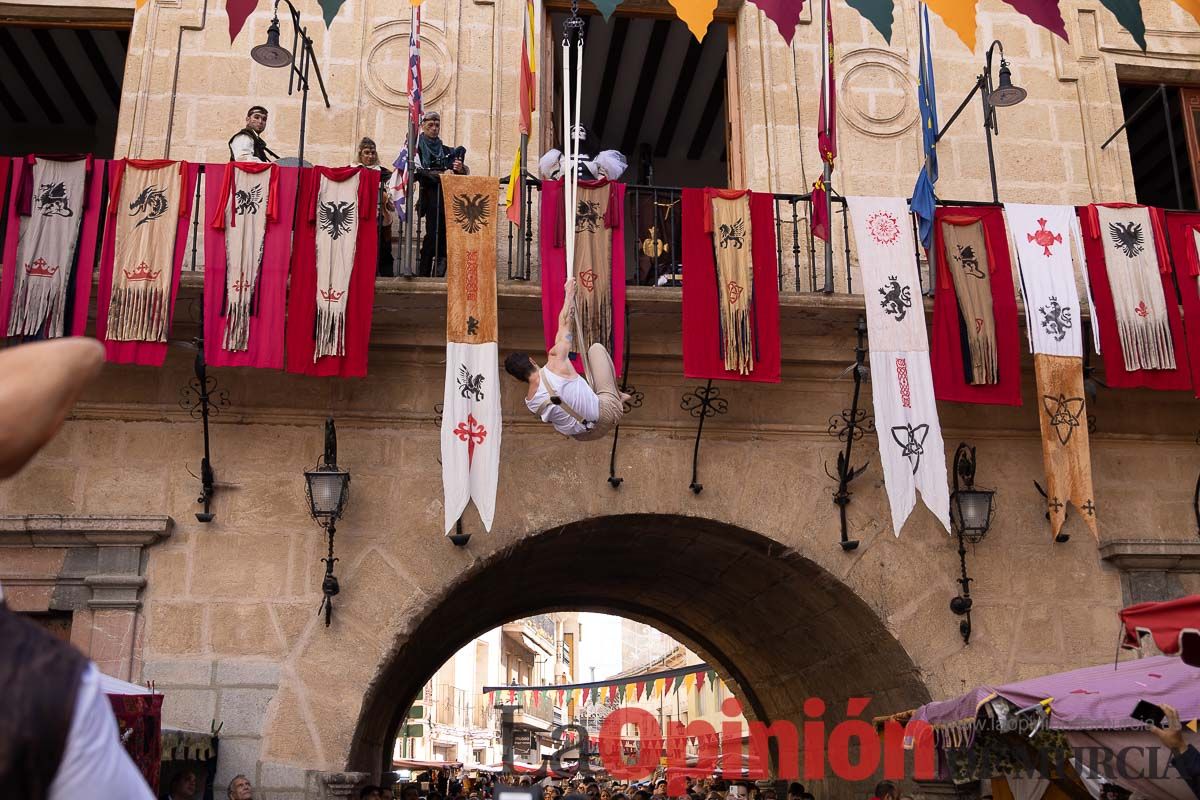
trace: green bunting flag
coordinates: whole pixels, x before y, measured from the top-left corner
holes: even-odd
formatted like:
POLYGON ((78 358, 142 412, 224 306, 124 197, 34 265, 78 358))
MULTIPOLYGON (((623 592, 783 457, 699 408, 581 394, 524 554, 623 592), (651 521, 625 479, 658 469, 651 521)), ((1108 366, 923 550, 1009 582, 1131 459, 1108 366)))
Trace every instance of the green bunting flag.
POLYGON ((890 44, 891 40, 894 15, 894 0, 846 0, 847 4, 856 10, 879 31, 886 41, 890 44))
POLYGON ((1138 45, 1144 51, 1148 50, 1145 35, 1146 29, 1140 4, 1140 0, 1100 0, 1101 4, 1107 8, 1114 16, 1120 25, 1128 31, 1138 45))
POLYGON ((318 3, 321 7, 325 24, 328 29, 344 4, 347 0, 318 0, 318 3))
POLYGON ((601 13, 605 21, 608 22, 622 0, 594 0, 594 4, 601 13))

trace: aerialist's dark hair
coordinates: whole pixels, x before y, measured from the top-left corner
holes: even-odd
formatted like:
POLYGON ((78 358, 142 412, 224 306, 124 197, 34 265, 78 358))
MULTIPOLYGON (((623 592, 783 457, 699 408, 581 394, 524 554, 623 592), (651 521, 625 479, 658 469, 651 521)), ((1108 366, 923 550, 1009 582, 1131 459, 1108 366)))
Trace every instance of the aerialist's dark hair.
POLYGON ((252 114, 257 111, 261 112, 265 115, 269 116, 269 112, 265 107, 258 105, 254 105, 249 108, 247 112, 246 116, 250 116, 252 114))
POLYGON ((514 352, 507 356, 504 363, 505 369, 512 377, 523 382, 529 382, 529 376, 536 370, 528 354, 521 352, 514 352))

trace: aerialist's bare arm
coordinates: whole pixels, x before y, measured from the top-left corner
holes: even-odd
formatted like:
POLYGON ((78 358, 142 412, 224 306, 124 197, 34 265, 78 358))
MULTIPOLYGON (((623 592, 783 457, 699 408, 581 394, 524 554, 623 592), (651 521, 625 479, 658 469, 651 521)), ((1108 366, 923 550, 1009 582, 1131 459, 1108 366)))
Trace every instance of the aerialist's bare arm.
POLYGON ((569 354, 572 348, 573 336, 571 329, 571 320, 575 291, 575 281, 573 278, 566 281, 564 302, 558 317, 558 326, 554 345, 548 353, 548 361, 560 370, 570 365, 569 354))

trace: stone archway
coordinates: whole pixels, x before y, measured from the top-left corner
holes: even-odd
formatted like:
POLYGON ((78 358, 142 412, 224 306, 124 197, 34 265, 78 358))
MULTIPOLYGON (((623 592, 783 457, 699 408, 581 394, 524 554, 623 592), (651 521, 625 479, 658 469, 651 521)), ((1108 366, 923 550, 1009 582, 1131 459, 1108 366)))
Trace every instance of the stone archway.
POLYGON ((866 714, 914 707, 930 698, 913 660, 866 603, 847 586, 811 560, 761 534, 712 520, 671 515, 622 515, 587 519, 525 538, 479 562, 425 609, 413 631, 396 643, 364 697, 350 753, 348 769, 375 772, 390 758, 391 744, 410 700, 448 657, 474 636, 511 619, 555 609, 608 611, 649 623, 677 638, 706 659, 742 701, 747 716, 754 719, 800 721, 804 699, 819 696, 828 705, 827 722, 844 715, 846 698, 861 696, 876 698, 866 714))

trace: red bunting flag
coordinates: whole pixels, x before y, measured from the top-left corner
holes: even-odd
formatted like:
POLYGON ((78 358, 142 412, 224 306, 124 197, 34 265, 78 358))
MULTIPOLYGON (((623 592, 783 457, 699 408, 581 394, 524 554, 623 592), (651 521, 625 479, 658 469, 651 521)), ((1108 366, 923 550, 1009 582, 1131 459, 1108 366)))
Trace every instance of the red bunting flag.
POLYGON ((229 27, 230 40, 232 44, 243 28, 249 16, 255 11, 259 0, 227 0, 226 5, 229 27))
POLYGON ((776 27, 786 43, 790 46, 803 8, 804 0, 751 0, 776 27))
POLYGON ((698 672, 696 675, 696 684, 697 692, 703 688, 706 673, 702 672, 698 672))
POLYGON ((1063 19, 1058 6, 1060 0, 1004 0, 1010 5, 1036 24, 1057 35, 1065 41, 1068 39, 1063 19))
POLYGON ((647 684, 645 681, 637 681, 637 697, 640 701, 646 694, 646 690, 647 684))
POLYGON ((675 680, 674 677, 666 677, 664 687, 664 694, 671 691, 673 684, 675 680))

